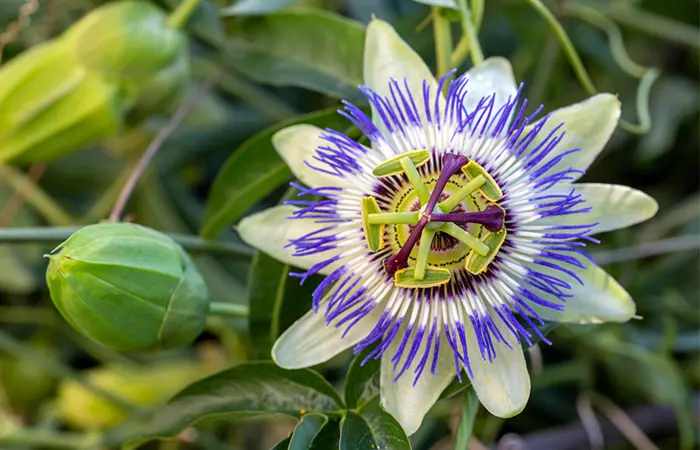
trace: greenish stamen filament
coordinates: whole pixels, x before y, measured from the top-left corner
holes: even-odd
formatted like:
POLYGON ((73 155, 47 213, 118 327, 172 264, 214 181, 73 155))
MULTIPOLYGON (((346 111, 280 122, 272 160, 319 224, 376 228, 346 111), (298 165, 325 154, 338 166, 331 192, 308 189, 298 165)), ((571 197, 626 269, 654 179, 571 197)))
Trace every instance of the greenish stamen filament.
POLYGON ((422 179, 416 167, 413 163, 410 158, 406 157, 401 159, 400 163, 406 175, 416 192, 421 204, 424 205, 428 203, 430 197, 430 193, 422 179))
POLYGON ((473 236, 453 223, 445 223, 441 228, 442 231, 457 239, 474 250, 478 255, 484 256, 488 253, 489 247, 473 236))
POLYGON ((446 213, 451 212, 456 206, 470 195, 479 189, 487 180, 482 176, 480 175, 463 186, 456 192, 442 202, 438 204, 439 208, 446 213))
POLYGON ((401 224, 416 225, 420 218, 420 211, 415 211, 413 212, 400 212, 384 213, 368 214, 368 224, 401 224))
POLYGON ((428 264, 428 258, 430 255, 432 241, 437 231, 427 227, 422 230, 416 264, 414 274, 414 278, 418 280, 424 280, 426 271, 428 264))

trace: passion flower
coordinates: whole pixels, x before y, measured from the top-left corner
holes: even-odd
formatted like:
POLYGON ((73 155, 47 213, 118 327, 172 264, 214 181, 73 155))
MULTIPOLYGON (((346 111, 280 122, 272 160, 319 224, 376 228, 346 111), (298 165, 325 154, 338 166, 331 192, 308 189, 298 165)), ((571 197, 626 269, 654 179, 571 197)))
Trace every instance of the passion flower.
POLYGON ((209 306, 208 289, 190 258, 181 247, 166 235, 138 225, 125 223, 102 223, 81 228, 47 256, 50 261, 46 277, 53 302, 65 319, 77 330, 89 338, 107 347, 121 351, 187 346, 203 331, 209 306))
POLYGON ((623 288, 585 253, 594 233, 628 226, 655 215, 656 203, 644 193, 622 186, 575 183, 606 143, 618 121, 621 107, 616 97, 605 93, 537 119, 537 112, 529 115, 507 60, 492 57, 451 82, 452 72, 436 82, 423 62, 386 22, 373 20, 367 28, 363 91, 372 108, 372 118, 348 102, 340 113, 366 135, 370 148, 341 133, 302 125, 281 130, 272 140, 279 152, 306 187, 297 185, 302 198, 244 219, 238 228, 244 241, 288 263, 309 269, 297 275, 302 281, 317 273, 328 275, 313 293, 310 312, 279 336, 271 356, 282 367, 291 369, 316 365, 349 348, 381 360, 380 391, 381 403, 411 435, 454 377, 468 376, 482 404, 495 416, 510 417, 524 409, 530 393, 530 381, 521 343, 530 344, 534 335, 549 343, 536 326, 547 321, 580 322, 626 321, 635 314, 635 304, 623 288))

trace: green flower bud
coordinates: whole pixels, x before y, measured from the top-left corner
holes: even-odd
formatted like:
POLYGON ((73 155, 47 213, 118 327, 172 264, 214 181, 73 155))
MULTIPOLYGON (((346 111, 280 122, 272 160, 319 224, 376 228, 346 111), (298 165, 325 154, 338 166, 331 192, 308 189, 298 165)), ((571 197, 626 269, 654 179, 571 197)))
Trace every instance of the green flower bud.
POLYGON ((46 277, 53 302, 66 320, 77 330, 89 338, 115 350, 124 351, 174 347, 188 345, 203 331, 209 306, 208 290, 194 264, 181 247, 166 235, 138 225, 125 223, 103 223, 84 227, 76 232, 48 256, 50 262, 46 277))
POLYGON ((169 67, 186 52, 186 35, 181 31, 168 27, 166 13, 150 2, 138 1, 121 1, 104 5, 92 11, 70 29, 65 37, 73 42, 79 64, 89 71, 121 82, 127 80, 150 78, 169 67))
POLYGON ((92 76, 76 64, 74 51, 66 41, 58 39, 38 46, 15 58, 0 68, 0 162, 30 162, 45 161, 65 154, 116 133, 121 125, 123 101, 119 88, 99 77, 92 76))

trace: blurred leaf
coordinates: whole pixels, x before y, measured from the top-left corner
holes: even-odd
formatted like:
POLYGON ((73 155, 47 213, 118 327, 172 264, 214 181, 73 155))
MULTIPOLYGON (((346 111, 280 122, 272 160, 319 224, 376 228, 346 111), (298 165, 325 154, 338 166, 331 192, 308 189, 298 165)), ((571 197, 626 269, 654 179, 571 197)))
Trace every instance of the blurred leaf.
POLYGON ((250 312, 249 319, 249 330, 254 350, 254 354, 257 359, 269 359, 272 346, 280 331, 279 324, 281 309, 285 294, 285 288, 289 271, 289 266, 282 263, 262 252, 258 252, 254 258, 250 271, 250 276, 248 284, 250 312))
POLYGON ((328 419, 325 415, 316 413, 310 413, 302 416, 295 429, 288 447, 288 450, 308 450, 311 446, 315 438, 322 429, 328 422, 328 419))
POLYGON ((364 407, 357 413, 350 410, 346 411, 341 423, 340 450, 374 450, 378 449, 391 450, 410 450, 411 446, 409 440, 401 426, 390 414, 380 408, 377 402, 372 402, 364 407))
POLYGON ((219 173, 210 191, 205 210, 201 235, 207 238, 215 237, 230 224, 238 219, 253 205, 265 197, 291 177, 291 172, 272 146, 270 138, 278 130, 296 123, 307 123, 324 128, 328 127, 333 128, 345 126, 345 120, 334 108, 297 117, 289 121, 280 123, 260 132, 242 144, 227 161, 219 173))
POLYGON ((360 364, 372 349, 367 349, 355 357, 350 366, 345 384, 345 400, 348 408, 354 408, 361 407, 379 394, 379 381, 380 361, 372 358, 364 365, 360 364))
POLYGON ((621 341, 617 342, 605 340, 604 344, 605 348, 601 353, 601 357, 609 375, 618 387, 634 395, 645 398, 652 402, 665 404, 678 405, 687 399, 688 392, 683 379, 681 369, 675 361, 664 355, 655 354, 641 347, 621 341))
POLYGON ((140 431, 126 442, 125 448, 131 449, 153 439, 174 437, 185 428, 206 418, 219 418, 238 419, 269 416, 281 414, 297 417, 308 411, 336 411, 343 408, 343 402, 330 384, 317 373, 308 369, 290 371, 279 368, 273 362, 255 362, 240 365, 207 378, 191 385, 175 396, 149 420, 140 426, 140 431))
POLYGON ((365 27, 356 22, 332 13, 315 10, 296 10, 276 13, 261 17, 250 18, 233 23, 229 28, 229 39, 224 49, 224 61, 259 82, 279 86, 297 86, 323 93, 332 97, 358 99, 364 98, 356 87, 362 83, 362 70, 365 27))
POLYGON ((473 432, 474 423, 479 407, 479 402, 473 389, 467 392, 466 394, 458 429, 457 429, 455 441, 455 450, 468 450, 469 446, 469 442, 473 432))
POLYGON ((256 15, 263 15, 280 10, 294 3, 294 0, 236 0, 234 4, 228 7, 221 9, 220 14, 225 17, 228 16, 256 15))

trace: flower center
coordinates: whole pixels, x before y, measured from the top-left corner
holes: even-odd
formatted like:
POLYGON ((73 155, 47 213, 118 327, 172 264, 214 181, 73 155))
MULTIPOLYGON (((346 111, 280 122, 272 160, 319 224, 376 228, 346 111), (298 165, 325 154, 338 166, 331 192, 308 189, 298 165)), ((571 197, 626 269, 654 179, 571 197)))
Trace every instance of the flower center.
POLYGON ((385 246, 385 229, 387 225, 393 226, 398 251, 385 258, 383 264, 385 271, 392 276, 396 286, 407 288, 428 288, 448 283, 453 276, 449 267, 457 263, 463 266, 470 274, 478 274, 485 271, 505 240, 505 210, 495 203, 502 197, 502 192, 493 178, 476 161, 469 161, 466 156, 449 153, 443 155, 441 169, 436 179, 427 182, 417 169, 430 161, 430 153, 424 149, 399 155, 382 163, 372 171, 379 179, 402 174, 407 178, 419 203, 399 199, 393 212, 383 212, 374 196, 365 196, 362 202, 362 215, 364 234, 370 251, 377 252, 385 246), (434 262, 449 260, 450 251, 458 242, 466 252, 461 254, 459 259, 446 264, 449 268, 441 267, 434 262), (469 203, 472 210, 467 211, 461 205, 478 192, 485 201, 469 203), (467 182, 461 184, 452 178, 461 173, 460 178, 466 176, 467 182))

